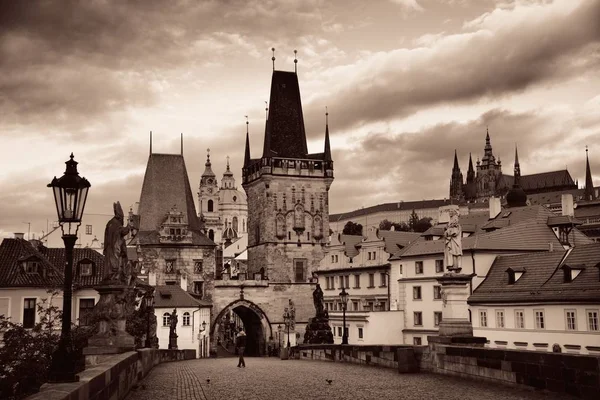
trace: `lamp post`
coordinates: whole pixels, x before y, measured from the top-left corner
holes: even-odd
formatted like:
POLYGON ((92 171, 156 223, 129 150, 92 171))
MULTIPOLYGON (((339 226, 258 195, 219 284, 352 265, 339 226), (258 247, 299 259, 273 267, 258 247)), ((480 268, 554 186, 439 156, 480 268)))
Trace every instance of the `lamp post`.
POLYGON ((345 290, 345 288, 342 288, 342 292, 339 293, 340 301, 342 306, 343 316, 343 327, 342 344, 348 344, 348 338, 346 326, 346 313, 348 298, 348 294, 345 290))
POLYGON ((150 334, 150 328, 151 324, 150 317, 154 301, 154 297, 147 294, 144 298, 147 318, 147 328, 145 346, 147 348, 151 348, 152 346, 150 334))
POLYGON ((283 315, 284 323, 287 329, 287 348, 291 347, 290 346, 290 336, 289 338, 290 331, 291 319, 291 315, 288 308, 286 307, 283 315))
POLYGON ((282 329, 281 324, 278 324, 277 330, 278 332, 278 344, 280 350, 281 348, 281 335, 283 328, 282 329))
POLYGON ((77 239, 77 231, 80 226, 90 184, 85 178, 79 176, 77 169, 77 163, 74 159, 73 153, 71 153, 70 160, 66 162, 66 170, 62 177, 53 179, 47 186, 52 188, 59 222, 63 236, 62 236, 65 246, 66 265, 64 271, 63 308, 61 334, 58 347, 53 353, 49 377, 49 382, 75 382, 79 379, 76 373, 76 362, 71 335, 72 291, 73 249, 77 239), (65 224, 67 228, 65 233, 65 224))

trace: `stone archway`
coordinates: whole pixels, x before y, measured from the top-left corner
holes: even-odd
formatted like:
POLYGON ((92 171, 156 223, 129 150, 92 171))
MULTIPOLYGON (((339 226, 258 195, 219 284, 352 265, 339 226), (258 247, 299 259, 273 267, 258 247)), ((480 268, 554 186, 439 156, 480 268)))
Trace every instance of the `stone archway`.
POLYGON ((239 317, 243 324, 247 337, 247 342, 245 356, 264 356, 267 352, 267 339, 273 335, 270 322, 262 309, 254 303, 247 300, 239 299, 229 304, 222 309, 216 317, 211 327, 211 332, 210 336, 212 341, 211 346, 216 353, 217 347, 217 342, 223 318, 228 313, 232 311, 239 317))

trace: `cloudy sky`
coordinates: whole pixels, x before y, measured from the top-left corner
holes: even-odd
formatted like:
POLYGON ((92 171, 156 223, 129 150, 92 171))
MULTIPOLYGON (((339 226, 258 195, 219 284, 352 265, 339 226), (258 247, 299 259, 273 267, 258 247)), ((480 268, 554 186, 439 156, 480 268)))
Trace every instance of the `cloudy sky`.
POLYGON ((53 200, 46 184, 64 172, 64 162, 73 151, 81 173, 92 183, 86 212, 111 214, 113 201, 120 200, 124 208, 138 201, 148 153, 149 131, 154 131, 154 152, 178 153, 180 132, 184 134, 184 153, 192 186, 196 192, 209 147, 215 173, 222 175, 228 154, 239 183, 244 147, 245 115, 249 115, 252 157, 261 156, 266 103, 270 91, 271 47, 276 47, 276 69, 293 70, 294 49, 298 49, 298 69, 310 152, 320 152, 323 148, 325 109, 328 105, 336 179, 329 194, 332 214, 389 201, 446 198, 455 147, 465 175, 469 153, 481 158, 488 125, 495 155, 503 161, 506 173, 512 174, 514 147, 518 143, 522 174, 568 168, 574 178, 584 183, 585 145, 589 146, 595 186, 600 180, 600 0, 338 0, 289 0, 2 1, 0 22, 0 236, 27 229, 28 221, 34 233, 46 229, 46 220, 56 218, 53 200))

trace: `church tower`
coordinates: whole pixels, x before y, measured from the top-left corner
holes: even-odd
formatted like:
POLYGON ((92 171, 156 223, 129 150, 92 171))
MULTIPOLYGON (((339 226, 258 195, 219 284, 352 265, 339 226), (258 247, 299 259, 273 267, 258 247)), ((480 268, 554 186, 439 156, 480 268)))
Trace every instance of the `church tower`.
POLYGON ((469 155, 469 163, 466 182, 463 188, 464 197, 467 202, 474 202, 477 197, 477 193, 475 171, 473 165, 471 153, 469 155))
POLYGON ((247 133, 242 187, 246 190, 248 205, 248 275, 250 279, 259 274, 273 282, 307 282, 323 257, 329 231, 328 191, 333 180, 333 165, 329 140, 328 117, 326 113, 325 140, 323 153, 308 154, 298 78, 295 72, 273 70, 269 106, 267 117, 262 157, 251 159, 248 134, 247 133))
POLYGON ((463 176, 460 170, 457 157, 457 153, 455 149, 454 162, 450 183, 450 199, 456 201, 460 201, 463 197, 463 176))
POLYGON ((220 243, 221 239, 221 223, 219 215, 219 205, 218 184, 214 172, 212 171, 210 157, 210 149, 207 149, 207 160, 205 164, 205 170, 202 175, 200 180, 198 196, 199 202, 200 217, 204 222, 204 224, 208 237, 216 243, 220 243))
POLYGON ((584 199, 587 200, 594 200, 596 199, 595 192, 593 185, 593 181, 589 161, 587 145, 586 148, 586 175, 585 180, 584 199))
POLYGON ((486 130, 486 142, 484 150, 484 155, 481 162, 477 161, 476 172, 476 178, 477 197, 478 201, 485 201, 491 197, 499 195, 497 192, 497 187, 502 178, 501 163, 499 159, 497 162, 493 153, 491 143, 489 132, 486 130))

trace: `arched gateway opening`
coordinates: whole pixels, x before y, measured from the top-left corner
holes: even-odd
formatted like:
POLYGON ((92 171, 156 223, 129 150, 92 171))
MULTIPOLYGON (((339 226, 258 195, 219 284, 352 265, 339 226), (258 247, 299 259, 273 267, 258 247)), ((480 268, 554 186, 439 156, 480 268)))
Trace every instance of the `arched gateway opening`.
POLYGON ((241 299, 233 302, 223 308, 212 325, 211 337, 213 341, 213 349, 223 348, 233 354, 234 350, 235 336, 239 328, 243 328, 247 336, 247 341, 245 353, 246 356, 261 356, 266 355, 268 338, 273 335, 271 329, 271 325, 265 313, 257 305, 250 301, 241 299))

